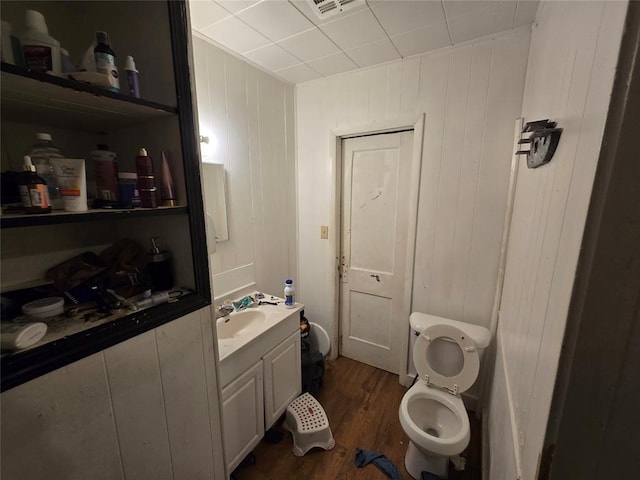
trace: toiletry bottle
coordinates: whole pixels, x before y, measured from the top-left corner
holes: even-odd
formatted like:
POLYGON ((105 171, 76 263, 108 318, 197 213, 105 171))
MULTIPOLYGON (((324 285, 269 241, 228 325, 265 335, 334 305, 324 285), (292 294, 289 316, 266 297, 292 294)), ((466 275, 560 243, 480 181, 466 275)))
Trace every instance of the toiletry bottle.
POLYGON ((168 251, 160 250, 159 245, 158 237, 150 237, 150 244, 149 261, 147 268, 150 280, 154 291, 167 290, 173 288, 174 280, 172 270, 171 256, 168 251))
POLYGON ((284 294, 285 302, 285 308, 295 308, 295 290, 292 279, 287 279, 285 282, 284 294))
POLYGON ((32 145, 27 154, 36 168, 38 175, 46 181, 51 207, 55 210, 62 210, 64 206, 60 191, 59 184, 50 160, 57 158, 64 158, 62 151, 53 144, 51 135, 47 133, 36 133, 37 142, 32 145))
POLYGON ((94 55, 96 66, 96 71, 109 76, 112 87, 108 89, 116 92, 120 92, 118 70, 115 63, 115 54, 110 46, 109 36, 106 32, 98 31, 96 34, 97 45, 94 49, 94 55))
POLYGON ((176 206, 175 192, 173 180, 167 159, 163 150, 161 153, 162 160, 161 169, 162 174, 160 187, 161 193, 162 206, 176 206))
POLYGON ((138 190, 140 198, 140 206, 144 208, 157 208, 158 204, 157 201, 155 180, 152 160, 145 148, 141 148, 138 155, 135 160, 136 170, 138 181, 138 190))
POLYGON ((117 157, 115 152, 109 151, 107 144, 97 144, 97 150, 91 151, 91 157, 94 167, 94 172, 97 190, 97 198, 102 201, 113 202, 114 207, 117 201, 118 183, 117 157))
POLYGON ((140 98, 139 83, 138 77, 139 73, 136 67, 134 59, 132 56, 127 56, 125 66, 125 70, 127 74, 127 81, 129 88, 129 94, 134 97, 140 98))
POLYGON ((48 28, 44 17, 40 12, 33 10, 26 10, 26 14, 25 21, 27 29, 20 38, 23 50, 26 68, 32 71, 61 73, 60 48, 60 43, 48 34, 48 28))
POLYGON ((26 214, 33 214, 50 213, 51 211, 46 181, 37 175, 35 166, 33 165, 30 157, 27 154, 24 158, 24 171, 21 183, 19 188, 22 204, 26 214))

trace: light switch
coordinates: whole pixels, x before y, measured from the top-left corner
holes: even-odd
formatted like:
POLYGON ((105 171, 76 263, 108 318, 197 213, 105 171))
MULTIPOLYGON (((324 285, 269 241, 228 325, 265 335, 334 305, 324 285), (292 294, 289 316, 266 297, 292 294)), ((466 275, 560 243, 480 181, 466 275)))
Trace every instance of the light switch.
POLYGON ((321 226, 320 237, 322 239, 328 239, 328 226, 321 226))

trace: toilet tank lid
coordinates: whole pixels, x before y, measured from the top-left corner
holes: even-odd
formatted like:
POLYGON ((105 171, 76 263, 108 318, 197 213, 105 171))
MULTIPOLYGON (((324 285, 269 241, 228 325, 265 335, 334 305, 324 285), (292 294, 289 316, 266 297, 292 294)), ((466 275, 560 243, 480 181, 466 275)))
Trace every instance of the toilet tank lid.
POLYGON ((491 336, 489 330, 484 327, 433 315, 419 312, 413 312, 410 316, 410 321, 411 329, 418 332, 422 332, 428 327, 433 325, 442 324, 451 325, 465 332, 474 342, 478 348, 485 348, 490 344, 491 336))

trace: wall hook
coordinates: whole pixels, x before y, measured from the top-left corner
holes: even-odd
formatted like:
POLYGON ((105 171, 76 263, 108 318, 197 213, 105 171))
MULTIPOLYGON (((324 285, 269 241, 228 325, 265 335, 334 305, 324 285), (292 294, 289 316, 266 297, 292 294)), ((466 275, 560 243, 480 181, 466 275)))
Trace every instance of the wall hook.
POLYGON ((514 153, 517 155, 527 155, 527 166, 530 168, 537 168, 549 162, 552 158, 556 150, 563 128, 556 128, 557 123, 545 119, 542 120, 527 122, 523 128, 521 134, 530 134, 526 137, 522 137, 517 144, 522 145, 529 145, 529 150, 519 150, 514 153))

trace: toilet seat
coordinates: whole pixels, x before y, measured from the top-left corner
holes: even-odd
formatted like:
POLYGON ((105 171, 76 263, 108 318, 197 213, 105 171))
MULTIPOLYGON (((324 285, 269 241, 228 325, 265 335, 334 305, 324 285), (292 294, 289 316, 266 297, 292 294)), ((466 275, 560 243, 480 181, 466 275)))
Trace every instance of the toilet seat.
POLYGON ((474 341, 461 330, 453 326, 444 324, 438 324, 427 327, 417 339, 413 351, 413 358, 415 367, 420 378, 428 385, 434 385, 444 389, 450 393, 456 395, 467 390, 474 384, 479 372, 479 355, 474 341), (463 356, 463 367, 458 374, 450 377, 443 375, 432 369, 428 362, 427 351, 432 342, 440 338, 451 340, 457 344, 463 356))

